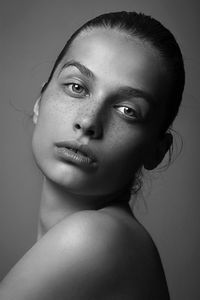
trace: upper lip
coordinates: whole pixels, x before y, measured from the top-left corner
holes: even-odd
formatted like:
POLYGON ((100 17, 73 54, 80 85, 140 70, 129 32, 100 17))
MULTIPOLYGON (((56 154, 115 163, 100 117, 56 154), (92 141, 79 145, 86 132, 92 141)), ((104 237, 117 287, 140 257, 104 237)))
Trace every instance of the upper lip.
POLYGON ((95 155, 91 149, 90 149, 88 145, 79 143, 80 142, 74 141, 61 141, 54 144, 59 148, 60 147, 64 147, 70 149, 81 152, 84 155, 89 157, 92 161, 96 162, 97 160, 96 156, 95 155))

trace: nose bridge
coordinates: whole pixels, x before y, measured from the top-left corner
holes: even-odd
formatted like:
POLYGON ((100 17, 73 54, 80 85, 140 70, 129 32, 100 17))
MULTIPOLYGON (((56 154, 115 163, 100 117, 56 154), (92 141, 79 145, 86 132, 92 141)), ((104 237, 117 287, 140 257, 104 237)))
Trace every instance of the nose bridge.
POLYGON ((88 99, 90 100, 83 101, 82 105, 80 105, 80 107, 78 111, 78 114, 80 118, 86 119, 89 121, 94 122, 100 118, 103 108, 103 101, 95 99, 88 99))

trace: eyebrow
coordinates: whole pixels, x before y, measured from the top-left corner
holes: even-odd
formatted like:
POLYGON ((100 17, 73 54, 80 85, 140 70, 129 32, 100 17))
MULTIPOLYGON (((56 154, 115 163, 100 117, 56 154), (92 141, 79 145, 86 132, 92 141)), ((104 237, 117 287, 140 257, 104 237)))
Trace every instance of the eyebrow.
MULTIPOLYGON (((136 88, 135 88, 128 86, 121 86, 123 87, 119 87, 116 91, 116 94, 122 95, 123 97, 128 98, 135 97, 142 98, 154 106, 156 106, 156 102, 154 98, 154 97, 147 92, 143 90, 136 88)), ((85 76, 94 80, 96 77, 92 71, 85 66, 79 62, 74 60, 69 60, 63 65, 60 72, 64 69, 70 67, 75 67, 85 76)))
POLYGON ((153 96, 149 93, 143 90, 136 88, 135 88, 128 86, 123 86, 125 87, 120 87, 117 92, 118 93, 124 97, 127 98, 135 97, 139 98, 143 98, 145 100, 150 104, 154 106, 156 106, 156 102, 153 96))
POLYGON ((95 76, 93 72, 85 66, 79 62, 74 60, 69 60, 71 61, 66 62, 63 66, 61 70, 61 71, 66 68, 71 67, 69 66, 75 67, 85 76, 94 80, 95 78, 95 76))

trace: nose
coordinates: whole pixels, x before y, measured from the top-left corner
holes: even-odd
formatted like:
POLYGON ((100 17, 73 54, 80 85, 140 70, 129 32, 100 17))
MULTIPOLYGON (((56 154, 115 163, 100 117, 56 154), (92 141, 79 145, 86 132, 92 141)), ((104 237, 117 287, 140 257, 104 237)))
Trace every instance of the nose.
POLYGON ((73 127, 75 131, 80 133, 80 134, 91 138, 92 139, 100 139, 103 135, 103 119, 102 117, 103 113, 100 107, 91 107, 91 105, 83 107, 80 108, 74 121, 73 127))

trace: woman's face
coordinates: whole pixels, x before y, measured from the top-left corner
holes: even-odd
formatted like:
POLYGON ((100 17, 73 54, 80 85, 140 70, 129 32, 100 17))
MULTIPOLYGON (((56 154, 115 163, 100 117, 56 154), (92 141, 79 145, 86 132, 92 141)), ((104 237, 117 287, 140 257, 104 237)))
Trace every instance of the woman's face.
POLYGON ((78 36, 75 40, 57 68, 50 83, 39 101, 35 106, 34 117, 35 128, 33 138, 33 150, 37 163, 46 177, 64 187, 72 193, 83 195, 104 195, 117 192, 132 181, 137 170, 143 165, 156 161, 155 153, 157 148, 159 132, 163 117, 163 113, 167 91, 166 77, 159 54, 147 43, 141 42, 138 38, 133 39, 115 30, 101 29, 94 29, 78 36))

